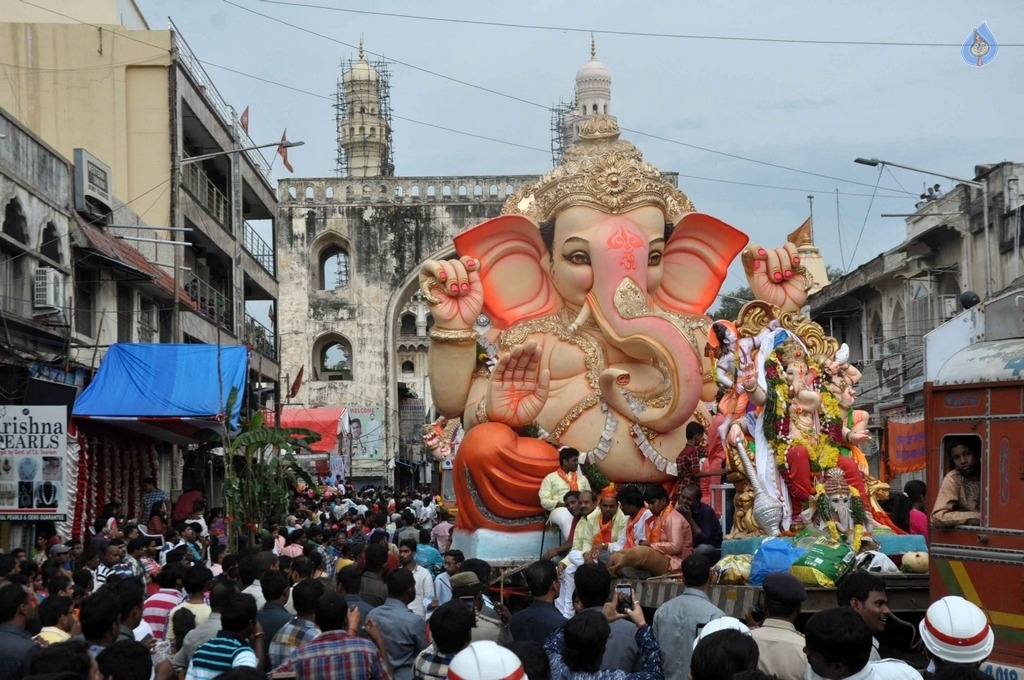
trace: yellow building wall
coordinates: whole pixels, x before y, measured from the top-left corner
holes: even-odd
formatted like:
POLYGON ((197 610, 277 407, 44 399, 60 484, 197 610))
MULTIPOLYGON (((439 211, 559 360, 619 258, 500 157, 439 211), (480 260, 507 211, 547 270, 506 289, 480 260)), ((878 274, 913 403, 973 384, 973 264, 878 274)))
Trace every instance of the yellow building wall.
POLYGON ((171 168, 168 68, 171 62, 171 35, 169 31, 128 31, 115 25, 101 29, 79 23, 18 23, 0 22, 0 104, 51 146, 71 160, 74 147, 85 148, 111 167, 113 194, 133 207, 146 223, 155 226, 169 224, 170 191, 160 185, 169 184, 171 168))
MULTIPOLYGON (((170 221, 171 145, 167 67, 129 67, 126 71, 126 88, 129 105, 126 109, 125 131, 126 154, 131 171, 126 174, 127 191, 118 197, 133 197, 132 207, 146 223, 152 226, 168 226, 170 221)), ((122 198, 128 204, 129 198, 122 198)))
POLYGON ((147 28, 144 17, 133 0, 32 0, 31 4, 15 0, 0 0, 0 15, 4 21, 30 23, 85 23, 108 25, 125 25, 135 28, 147 28))

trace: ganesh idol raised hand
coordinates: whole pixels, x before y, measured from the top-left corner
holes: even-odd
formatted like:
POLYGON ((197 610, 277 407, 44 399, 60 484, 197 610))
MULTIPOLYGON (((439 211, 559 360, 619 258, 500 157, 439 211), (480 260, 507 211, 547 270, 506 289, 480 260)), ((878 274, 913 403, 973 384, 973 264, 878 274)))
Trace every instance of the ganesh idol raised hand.
MULTIPOLYGON (((667 482, 675 473, 675 458, 685 444, 685 426, 692 418, 707 418, 700 401, 713 399, 717 389, 705 351, 711 321, 704 312, 714 302, 730 263, 748 242, 745 235, 711 216, 695 212, 688 198, 645 161, 635 147, 620 139, 614 119, 597 115, 582 126, 581 143, 567 151, 559 167, 508 198, 501 216, 472 228, 455 237, 459 260, 425 262, 421 270, 421 286, 435 319, 430 350, 430 376, 435 405, 445 417, 461 416, 467 432, 455 460, 454 479, 459 500, 458 526, 463 529, 540 529, 544 518, 536 495, 541 479, 557 467, 556 444, 574 447, 612 482, 667 482)), ((791 251, 781 249, 765 253, 792 268, 791 251)))

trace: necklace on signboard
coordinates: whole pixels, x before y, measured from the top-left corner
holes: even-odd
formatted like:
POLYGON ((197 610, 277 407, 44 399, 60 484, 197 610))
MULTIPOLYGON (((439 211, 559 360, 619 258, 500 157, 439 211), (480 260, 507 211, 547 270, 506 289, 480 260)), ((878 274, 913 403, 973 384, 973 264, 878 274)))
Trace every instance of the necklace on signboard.
POLYGON ((42 504, 49 507, 55 505, 57 494, 57 489, 55 485, 50 482, 45 482, 41 485, 40 492, 40 497, 42 504))

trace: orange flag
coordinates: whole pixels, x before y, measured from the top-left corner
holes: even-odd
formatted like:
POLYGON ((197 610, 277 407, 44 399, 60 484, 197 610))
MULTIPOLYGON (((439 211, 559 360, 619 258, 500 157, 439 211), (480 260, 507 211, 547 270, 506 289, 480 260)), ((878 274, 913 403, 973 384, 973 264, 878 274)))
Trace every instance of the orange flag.
POLYGON ((300 369, 288 392, 288 398, 293 398, 297 395, 302 383, 303 376, 304 370, 304 364, 300 369))
POLYGON ((276 153, 281 156, 284 167, 290 172, 294 174, 294 170, 288 159, 288 148, 284 146, 287 142, 287 129, 285 129, 276 153))
POLYGON ((241 128, 248 134, 249 130, 249 106, 246 106, 240 117, 239 122, 241 128))
POLYGON ((812 220, 809 216, 800 227, 787 236, 787 241, 799 247, 799 246, 812 243, 813 241, 813 227, 812 220))

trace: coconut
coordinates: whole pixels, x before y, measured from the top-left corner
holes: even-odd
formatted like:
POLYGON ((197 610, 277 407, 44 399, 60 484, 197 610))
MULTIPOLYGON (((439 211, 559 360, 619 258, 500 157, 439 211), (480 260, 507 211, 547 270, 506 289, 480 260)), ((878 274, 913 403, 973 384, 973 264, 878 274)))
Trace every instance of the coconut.
POLYGON ((928 553, 924 552, 906 552, 902 558, 902 571, 910 573, 928 573, 928 553))

